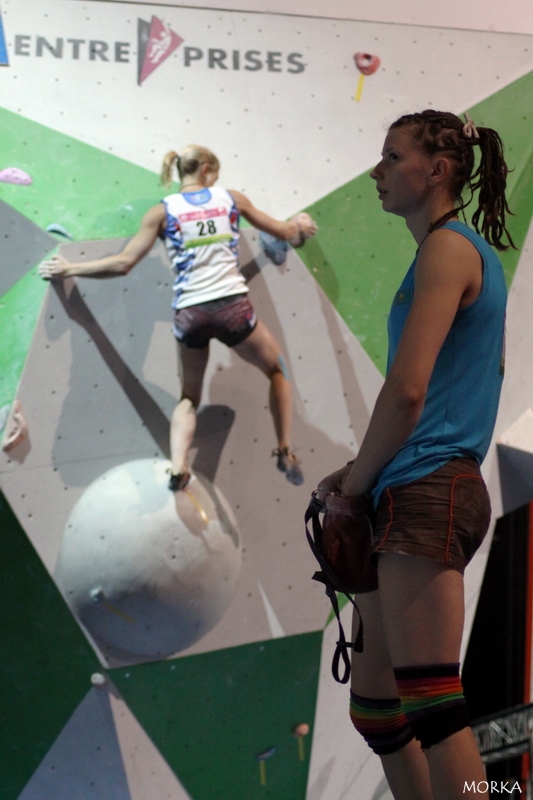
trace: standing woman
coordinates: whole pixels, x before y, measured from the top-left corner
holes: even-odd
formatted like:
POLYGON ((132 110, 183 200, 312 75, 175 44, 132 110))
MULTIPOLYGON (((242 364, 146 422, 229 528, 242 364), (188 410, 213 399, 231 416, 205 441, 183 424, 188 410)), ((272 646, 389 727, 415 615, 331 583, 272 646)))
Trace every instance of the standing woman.
POLYGON ((300 465, 290 446, 292 404, 290 384, 280 347, 272 333, 257 317, 247 296, 249 291, 238 264, 239 219, 241 214, 255 227, 297 246, 316 232, 316 223, 306 214, 300 214, 288 221, 278 221, 254 207, 244 194, 214 186, 220 169, 218 158, 205 147, 190 145, 179 155, 171 150, 164 158, 161 175, 163 185, 170 186, 172 169, 176 163, 181 183, 180 192, 168 196, 146 213, 136 234, 119 254, 91 261, 72 263, 57 255, 40 267, 41 278, 57 280, 72 276, 100 278, 125 276, 149 251, 158 237, 164 240, 175 275, 173 286, 174 334, 178 343, 179 372, 181 380, 181 398, 173 413, 171 423, 171 452, 172 470, 169 487, 173 492, 185 488, 191 476, 187 458, 196 427, 196 412, 199 405, 211 338, 216 338, 235 350, 242 358, 259 368, 270 380, 270 404, 278 445, 273 453, 277 458, 277 466, 292 484, 299 485, 304 481, 300 465))
POLYGON ((489 798, 483 765, 470 727, 460 677, 459 655, 464 623, 463 570, 484 538, 490 520, 490 502, 479 468, 492 438, 503 375, 506 288, 501 263, 489 244, 501 251, 514 246, 505 224, 507 168, 499 135, 491 128, 476 128, 468 116, 466 124, 453 114, 429 110, 401 117, 389 128, 379 164, 371 172, 384 210, 403 217, 417 244, 416 256, 393 300, 388 323, 389 351, 387 375, 356 460, 320 482, 319 493, 336 490, 349 497, 371 493, 377 511, 373 547, 377 561, 379 590, 356 597, 365 625, 364 653, 353 653, 350 714, 355 727, 380 757, 395 800, 457 800, 475 796, 489 798), (464 189, 480 192, 472 229, 458 219, 464 189), (475 152, 479 152, 479 167, 475 167, 475 152))

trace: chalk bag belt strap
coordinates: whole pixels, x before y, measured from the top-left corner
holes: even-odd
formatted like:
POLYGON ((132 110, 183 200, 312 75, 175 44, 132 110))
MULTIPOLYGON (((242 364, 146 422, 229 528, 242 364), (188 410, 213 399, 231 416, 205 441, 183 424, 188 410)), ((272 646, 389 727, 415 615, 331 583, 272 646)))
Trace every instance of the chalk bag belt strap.
POLYGON ((322 528, 319 514, 324 511, 324 507, 314 493, 305 514, 305 520, 306 536, 310 547, 321 568, 319 571, 315 572, 312 579, 324 584, 326 593, 331 603, 339 628, 338 640, 332 661, 332 673, 335 680, 340 683, 346 684, 350 678, 351 665, 347 650, 352 649, 356 652, 363 652, 363 621, 358 607, 352 596, 344 589, 335 572, 325 560, 322 554, 322 528), (347 642, 340 616, 337 592, 336 588, 344 594, 356 611, 359 617, 359 626, 355 642, 347 642), (339 673, 339 667, 342 658, 344 669, 341 677, 339 673), (312 534, 309 530, 309 520, 312 524, 312 534))

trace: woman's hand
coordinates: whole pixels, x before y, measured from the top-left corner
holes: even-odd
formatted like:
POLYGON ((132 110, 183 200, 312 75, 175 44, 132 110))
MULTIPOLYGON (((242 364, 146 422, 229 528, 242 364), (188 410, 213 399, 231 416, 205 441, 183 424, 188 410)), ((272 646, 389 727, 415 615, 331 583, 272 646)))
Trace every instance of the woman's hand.
POLYGON ((147 211, 142 220, 139 231, 131 238, 122 251, 114 255, 83 262, 69 262, 64 257, 57 255, 42 263, 39 268, 39 275, 46 280, 62 280, 67 277, 102 278, 114 278, 126 275, 150 250, 160 232, 164 230, 164 226, 166 222, 166 212, 164 203, 160 203, 147 211))
POLYGON ((349 473, 353 462, 349 462, 345 466, 322 479, 318 484, 316 492, 317 499, 321 502, 323 502, 326 493, 330 492, 337 493, 341 493, 344 480, 349 473))
POLYGON ((68 270, 71 265, 63 256, 56 255, 40 264, 38 271, 40 277, 46 280, 62 280, 68 276, 68 270))
POLYGON ((318 228, 317 224, 307 212, 300 212, 291 218, 290 222, 297 224, 297 233, 288 240, 293 247, 300 247, 305 241, 307 239, 311 237, 317 232, 318 228))

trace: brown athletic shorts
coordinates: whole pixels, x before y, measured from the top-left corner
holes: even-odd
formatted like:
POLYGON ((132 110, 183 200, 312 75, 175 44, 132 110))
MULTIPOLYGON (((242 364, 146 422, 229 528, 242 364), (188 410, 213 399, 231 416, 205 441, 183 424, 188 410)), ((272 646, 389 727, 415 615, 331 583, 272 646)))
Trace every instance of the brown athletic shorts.
POLYGON ((206 347, 211 338, 216 338, 230 347, 237 345, 249 336, 257 325, 257 316, 246 294, 239 294, 179 309, 175 311, 173 331, 176 339, 186 346, 193 349, 206 347))
POLYGON ((465 568, 482 542, 487 532, 491 516, 491 508, 488 492, 476 461, 465 458, 455 458, 431 474, 410 483, 385 489, 381 496, 377 509, 373 544, 375 553, 397 553, 427 557, 463 573, 465 568))

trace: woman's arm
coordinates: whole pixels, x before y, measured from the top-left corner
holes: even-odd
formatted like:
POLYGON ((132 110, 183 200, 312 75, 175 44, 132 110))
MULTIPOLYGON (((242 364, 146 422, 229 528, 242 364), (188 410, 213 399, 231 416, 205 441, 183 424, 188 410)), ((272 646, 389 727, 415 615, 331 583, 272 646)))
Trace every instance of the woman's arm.
POLYGON ((317 225, 308 214, 301 214, 287 221, 276 220, 264 212, 256 208, 244 194, 235 190, 229 190, 236 204, 239 211, 250 224, 257 228, 278 238, 299 244, 302 240, 313 236, 317 230, 317 225))
POLYGON ((91 261, 73 263, 60 256, 55 256, 39 266, 39 273, 42 278, 49 280, 59 280, 73 276, 101 278, 118 277, 127 274, 149 251, 153 245, 166 219, 165 206, 161 203, 148 211, 143 218, 140 228, 137 234, 131 238, 122 251, 118 254, 91 261))
POLYGON ((342 485, 343 495, 360 495, 370 490, 381 468, 392 459, 414 430, 422 413, 428 386, 437 357, 459 308, 474 301, 481 290, 482 280, 481 260, 478 251, 466 238, 452 231, 442 230, 433 233, 423 245, 416 268, 414 298, 400 341, 396 355, 378 398, 365 436, 358 454, 342 485))

